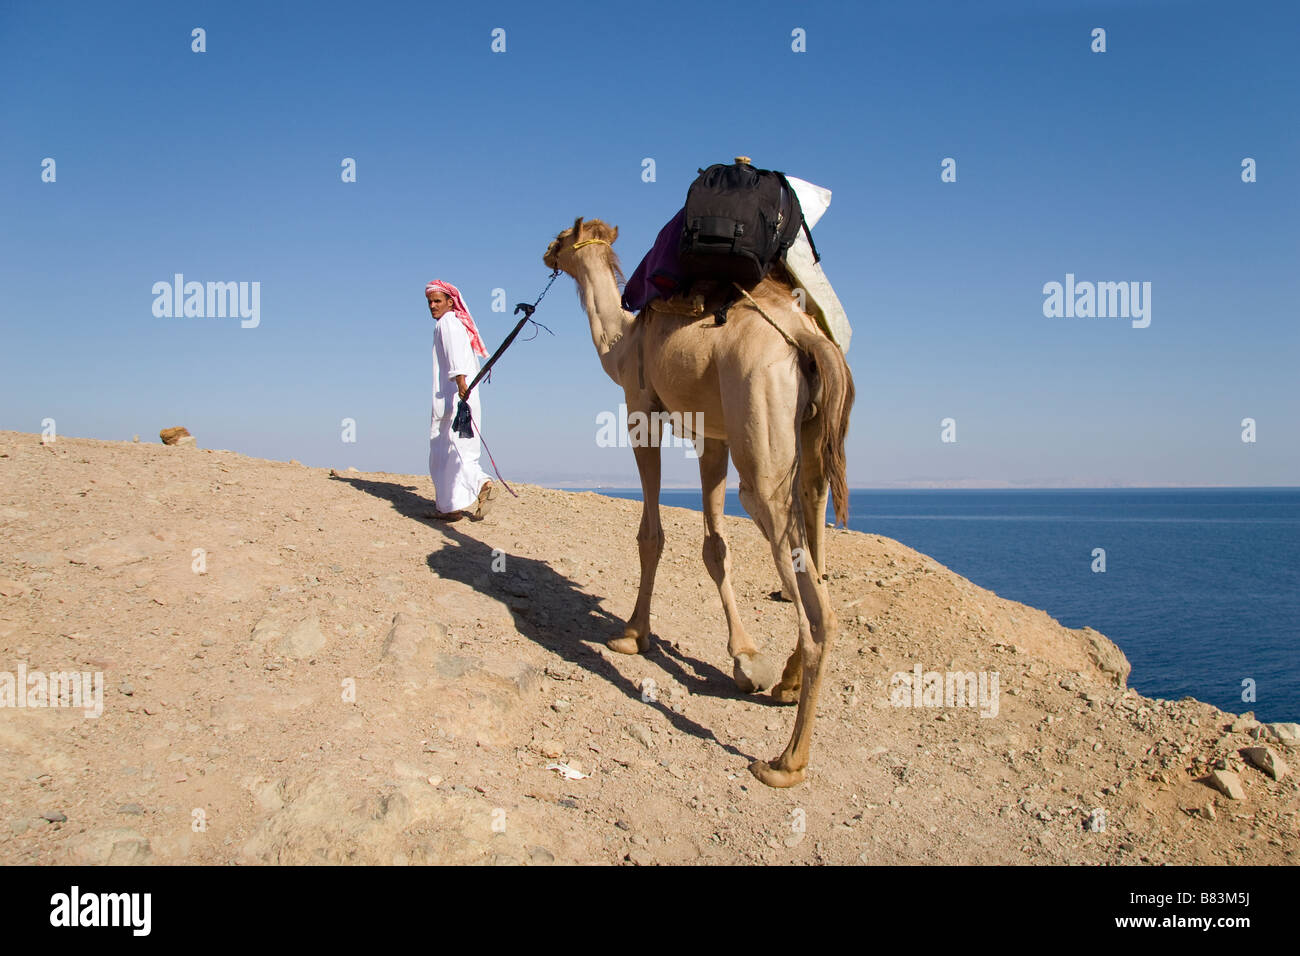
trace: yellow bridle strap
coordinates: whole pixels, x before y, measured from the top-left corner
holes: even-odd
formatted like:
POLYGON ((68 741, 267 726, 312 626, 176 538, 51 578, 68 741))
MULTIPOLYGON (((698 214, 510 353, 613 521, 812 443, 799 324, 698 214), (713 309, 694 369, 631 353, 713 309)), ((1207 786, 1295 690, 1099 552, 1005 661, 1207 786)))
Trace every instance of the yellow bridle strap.
POLYGON ((610 244, 607 240, 596 238, 592 238, 575 243, 573 247, 575 250, 589 244, 598 243, 610 244))

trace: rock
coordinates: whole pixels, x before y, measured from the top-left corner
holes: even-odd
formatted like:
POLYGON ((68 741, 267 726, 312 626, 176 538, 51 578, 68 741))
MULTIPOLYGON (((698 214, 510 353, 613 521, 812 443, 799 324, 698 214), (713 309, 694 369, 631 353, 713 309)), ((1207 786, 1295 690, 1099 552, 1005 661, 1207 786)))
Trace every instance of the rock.
POLYGON ((647 749, 654 749, 654 743, 651 732, 647 726, 641 723, 632 723, 627 726, 626 731, 630 737, 640 743, 647 749))
POLYGON ((381 657, 403 663, 408 663, 414 660, 425 646, 431 631, 430 623, 419 619, 409 614, 399 612, 393 618, 392 625, 384 639, 381 653, 381 657))
POLYGON ((532 865, 548 865, 554 863, 555 859, 554 855, 544 847, 538 846, 533 846, 528 848, 529 860, 532 865))
POLYGON ((565 750, 563 743, 555 739, 547 739, 538 742, 536 745, 539 753, 548 758, 555 759, 560 757, 564 754, 565 750))
POLYGON ((1201 809, 1201 815, 1206 819, 1212 821, 1216 819, 1216 813, 1212 803, 1206 803, 1201 809))
POLYGON ((1102 673, 1110 677, 1117 687, 1124 688, 1132 666, 1119 647, 1103 635, 1089 627, 1083 627, 1080 632, 1088 641, 1090 646, 1089 655, 1092 661, 1102 673))
POLYGON ((41 818, 50 823, 62 823, 67 821, 67 815, 59 811, 49 811, 41 815, 41 818))
POLYGON ((114 843, 110 852, 107 864, 113 866, 137 865, 148 861, 151 855, 151 846, 149 840, 137 835, 132 838, 120 840, 114 843))
POLYGON ((144 811, 142 806, 137 803, 126 803, 118 807, 118 813, 130 815, 141 815, 144 811))
POLYGON ((1248 713, 1242 715, 1233 721, 1229 728, 1229 733, 1248 733, 1254 730, 1259 724, 1252 713, 1248 713))
POLYGON ((1275 780, 1281 780, 1287 773, 1289 769, 1285 761, 1270 748, 1265 746, 1248 747, 1241 751, 1242 755, 1253 765, 1275 780))
POLYGON ((1300 747, 1300 724, 1290 722, 1288 723, 1272 723, 1268 725, 1268 729, 1273 739, 1288 747, 1300 747))
POLYGON ((174 446, 182 443, 182 439, 188 438, 190 440, 185 444, 194 444, 194 438, 185 427, 181 426, 162 429, 159 434, 163 444, 171 446, 174 446))
POLYGON ((93 832, 83 837, 76 845, 77 854, 83 862, 91 864, 124 865, 137 865, 148 861, 152 853, 149 840, 137 831, 123 828, 114 828, 93 832))
POLYGON ((319 619, 313 615, 293 626, 280 640, 275 649, 278 654, 299 660, 309 658, 325 647, 327 640, 320 627, 319 619))
POLYGON ((433 668, 436 675, 448 681, 454 682, 482 668, 482 663, 480 659, 468 656, 442 653, 438 653, 433 656, 433 668))
POLYGON ((1237 774, 1227 770, 1215 770, 1210 773, 1209 784, 1232 800, 1244 800, 1246 796, 1245 791, 1237 774))

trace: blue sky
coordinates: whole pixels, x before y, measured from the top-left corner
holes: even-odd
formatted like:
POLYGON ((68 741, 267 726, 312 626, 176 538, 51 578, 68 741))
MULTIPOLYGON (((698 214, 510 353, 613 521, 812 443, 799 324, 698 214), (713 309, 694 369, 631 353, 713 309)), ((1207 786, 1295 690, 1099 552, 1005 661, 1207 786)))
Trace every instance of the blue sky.
MULTIPOLYGON (((1107 3, 744 4, 609 4, 376 4, 0 4, 0 323, 0 428, 36 432, 48 416, 66 436, 154 440, 160 427, 184 423, 203 445, 315 465, 420 473, 426 469, 432 327, 421 289, 434 276, 460 285, 492 350, 514 322, 491 308, 491 289, 504 287, 509 305, 534 298, 548 276, 540 258, 548 241, 578 215, 614 222, 628 272, 679 205, 697 168, 742 154, 834 190, 815 239, 856 332, 849 358, 859 391, 849 442, 850 483, 858 488, 916 480, 1094 484, 1299 484, 1300 230, 1300 70, 1293 47, 1300 16, 1291 4, 1107 3), (1151 282, 1152 323, 1044 317, 1042 286, 1069 273, 1081 280, 1151 282), (195 281, 260 281, 261 325, 244 330, 236 319, 154 317, 152 285, 180 273, 195 281), (957 443, 940 442, 940 419, 957 420, 957 443), (357 159, 357 183, 340 181, 342 158, 357 159), (1241 182, 1242 158, 1257 160, 1258 182, 1241 182), (341 419, 357 420, 357 443, 341 442, 341 419), (1107 52, 1090 52, 1092 28, 1106 29, 1107 52), (957 182, 939 181, 944 157, 957 160, 957 182), (1239 440, 1244 417, 1258 422, 1254 445, 1239 440), (207 52, 191 52, 192 28, 206 29, 207 52), (506 53, 489 49, 495 27, 506 29, 506 53), (806 30, 807 52, 791 51, 792 29, 806 30), (41 182, 43 158, 56 160, 57 181, 41 182), (655 159, 657 181, 641 181, 643 158, 655 159)), ((630 450, 595 446, 596 414, 616 409, 622 393, 601 373, 570 278, 561 276, 536 316, 556 333, 514 345, 483 394, 485 435, 508 481, 636 483, 630 450)), ((695 462, 665 453, 666 481, 693 484, 695 462)))

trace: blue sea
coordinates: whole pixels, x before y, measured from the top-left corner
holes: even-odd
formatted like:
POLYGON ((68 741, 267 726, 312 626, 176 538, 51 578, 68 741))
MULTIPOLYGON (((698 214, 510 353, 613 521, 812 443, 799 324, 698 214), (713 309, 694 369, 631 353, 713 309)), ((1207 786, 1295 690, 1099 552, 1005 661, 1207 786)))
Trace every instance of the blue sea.
MULTIPOLYGON (((1040 608, 1068 627, 1092 626, 1117 642, 1134 667, 1129 684, 1147 696, 1175 699, 1190 695, 1232 712, 1254 711, 1262 721, 1300 721, 1300 489, 1106 489, 1102 490, 863 490, 851 492, 849 528, 893 538, 927 555, 1000 596, 1040 608), (1096 548, 1105 549, 1105 573, 1092 571, 1096 548), (1247 680, 1253 681, 1255 700, 1243 699, 1247 680)), ((662 491, 662 504, 701 509, 699 491, 662 491)), ((640 489, 590 489, 611 496, 641 500, 640 489)), ((727 494, 727 514, 745 515, 734 489, 727 494)))

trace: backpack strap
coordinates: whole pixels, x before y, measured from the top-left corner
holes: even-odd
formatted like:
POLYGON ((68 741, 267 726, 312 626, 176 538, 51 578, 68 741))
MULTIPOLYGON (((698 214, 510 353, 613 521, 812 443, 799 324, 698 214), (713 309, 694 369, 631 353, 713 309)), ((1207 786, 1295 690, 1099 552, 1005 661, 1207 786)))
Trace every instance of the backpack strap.
MULTIPOLYGON (((815 263, 820 263, 820 255, 811 236, 811 232, 807 224, 806 216, 803 215, 801 205, 800 206, 801 228, 807 238, 813 254, 815 263)), ((784 172, 779 171, 775 171, 780 178, 784 186, 790 193, 795 200, 796 205, 798 205, 798 195, 790 185, 784 172)))
POLYGON ((820 263, 820 257, 805 218, 802 224, 802 228, 807 238, 813 253, 815 263, 820 263))

